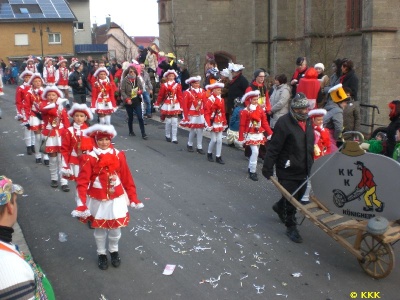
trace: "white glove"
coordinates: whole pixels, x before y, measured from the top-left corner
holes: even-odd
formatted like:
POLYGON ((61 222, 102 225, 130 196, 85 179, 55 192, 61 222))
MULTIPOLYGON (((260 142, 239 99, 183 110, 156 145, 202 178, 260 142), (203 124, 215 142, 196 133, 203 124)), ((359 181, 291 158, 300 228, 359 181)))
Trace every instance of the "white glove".
POLYGON ((136 209, 140 209, 144 207, 144 204, 142 203, 135 204, 133 201, 130 205, 131 207, 136 209))
POLYGON ((94 113, 96 112, 96 108, 90 108, 91 112, 94 113))
POLYGON ((211 132, 212 131, 212 127, 206 126, 205 129, 206 131, 211 132))
POLYGON ((23 115, 18 113, 15 117, 16 120, 22 120, 23 119, 23 115))
POLYGON ((267 135, 267 140, 271 140, 272 136, 272 134, 268 136, 267 135))
POLYGON ((62 168, 61 172, 62 174, 62 176, 68 177, 72 175, 73 175, 73 173, 71 169, 69 168, 62 168))
POLYGON ((245 141, 237 141, 237 145, 243 148, 245 143, 245 141))

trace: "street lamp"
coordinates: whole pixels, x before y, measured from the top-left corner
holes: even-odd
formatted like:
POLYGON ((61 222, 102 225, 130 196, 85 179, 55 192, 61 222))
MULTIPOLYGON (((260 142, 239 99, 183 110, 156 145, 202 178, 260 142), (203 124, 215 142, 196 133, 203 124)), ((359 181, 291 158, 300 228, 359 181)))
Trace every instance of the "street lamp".
MULTIPOLYGON (((39 27, 40 39, 41 47, 41 51, 42 59, 44 58, 43 47, 43 36, 42 23, 38 23, 39 27)), ((33 26, 32 31, 32 33, 36 33, 36 29, 35 26, 33 26)), ((46 26, 46 28, 45 32, 50 32, 50 30, 49 26, 46 26)))

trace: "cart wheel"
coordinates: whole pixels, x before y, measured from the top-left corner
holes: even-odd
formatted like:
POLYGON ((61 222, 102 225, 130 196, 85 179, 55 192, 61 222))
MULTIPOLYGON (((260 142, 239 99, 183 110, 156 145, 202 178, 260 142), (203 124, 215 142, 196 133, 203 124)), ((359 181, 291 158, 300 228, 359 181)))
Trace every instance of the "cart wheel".
POLYGON ((369 233, 365 233, 362 237, 359 245, 355 245, 355 249, 360 251, 364 257, 362 260, 358 260, 360 265, 365 272, 370 276, 376 279, 384 278, 389 275, 393 268, 394 264, 394 253, 391 245, 387 243, 383 243, 381 239, 378 237, 369 233))
POLYGON ((333 201, 336 206, 340 208, 343 207, 346 202, 346 196, 341 190, 337 189, 333 190, 334 195, 333 196, 333 201))

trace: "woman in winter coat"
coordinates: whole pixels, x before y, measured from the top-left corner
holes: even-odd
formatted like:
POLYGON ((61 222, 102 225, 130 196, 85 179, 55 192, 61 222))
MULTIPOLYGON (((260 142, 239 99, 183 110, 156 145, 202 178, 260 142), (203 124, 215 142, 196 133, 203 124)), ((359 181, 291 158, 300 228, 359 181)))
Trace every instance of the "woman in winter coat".
POLYGON ((273 87, 273 91, 270 100, 271 105, 270 120, 270 125, 272 129, 280 117, 288 113, 289 109, 289 102, 291 95, 291 89, 287 82, 287 78, 285 74, 275 75, 275 83, 273 87))
POLYGON ((346 58, 342 60, 341 71, 342 71, 342 75, 340 78, 340 82, 343 86, 343 88, 347 87, 351 89, 352 93, 352 96, 355 102, 356 101, 358 100, 357 93, 358 95, 358 78, 355 73, 354 69, 354 65, 353 61, 346 58))

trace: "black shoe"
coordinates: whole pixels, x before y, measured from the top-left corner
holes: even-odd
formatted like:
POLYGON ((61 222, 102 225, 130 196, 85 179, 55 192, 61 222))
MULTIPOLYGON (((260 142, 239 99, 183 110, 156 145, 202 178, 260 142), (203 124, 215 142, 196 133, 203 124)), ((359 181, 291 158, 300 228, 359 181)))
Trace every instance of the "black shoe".
POLYGON ((286 234, 293 242, 298 243, 302 243, 303 241, 303 240, 298 231, 296 226, 289 226, 291 227, 287 227, 286 234))
POLYGON ((62 191, 67 192, 71 191, 70 190, 69 186, 67 185, 62 185, 61 187, 62 191))
POLYGON ((31 146, 32 153, 36 153, 35 149, 35 145, 31 145, 30 148, 31 146))
POLYGON ((133 132, 131 132, 130 131, 129 136, 135 136, 137 135, 133 132))
POLYGON ((384 208, 384 204, 385 205, 382 201, 381 203, 381 206, 380 207, 375 209, 376 212, 382 212, 384 208))
POLYGON ((36 158, 36 161, 35 159, 36 164, 41 164, 41 158, 36 158))
POLYGON ((102 270, 106 270, 108 267, 108 262, 107 255, 101 254, 103 255, 98 255, 98 267, 102 270))
POLYGON ((148 113, 147 118, 151 119, 153 117, 151 116, 153 115, 149 114, 148 113))
POLYGON ((212 154, 213 153, 207 153, 207 158, 209 162, 214 162, 214 160, 212 154))
POLYGON ((27 148, 27 155, 32 155, 33 151, 32 153, 32 148, 33 147, 29 146, 27 148))
POLYGON ((111 258, 111 264, 116 268, 120 266, 121 260, 118 252, 117 251, 115 252, 110 252, 111 258))
POLYGON ((190 152, 194 152, 193 147, 194 146, 191 146, 187 145, 187 151, 190 152))
POLYGON ((148 137, 145 133, 143 136, 142 134, 142 139, 147 140, 148 138, 148 137))
POLYGON ((51 180, 51 187, 56 188, 58 187, 58 183, 57 180, 51 180))
POLYGON ((249 176, 250 179, 254 181, 258 181, 258 178, 257 173, 250 173, 249 176))
POLYGON ((44 160, 44 164, 45 166, 49 166, 49 160, 44 160))
POLYGON ((366 206, 368 207, 363 207, 363 211, 373 211, 373 207, 371 206, 366 206))
POLYGON ((167 137, 166 136, 166 141, 169 142, 171 142, 171 138, 167 137))
POLYGON ((171 143, 178 144, 178 141, 176 140, 175 141, 171 141, 173 142, 171 143))
POLYGON ((222 159, 222 157, 217 157, 216 155, 216 162, 220 164, 225 164, 225 163, 222 159))
POLYGON ((206 154, 205 153, 202 149, 197 149, 197 153, 198 153, 202 155, 206 154))
POLYGON ((250 176, 251 171, 250 173, 250 168, 248 168, 248 173, 250 176))
POLYGON ((284 214, 280 208, 278 207, 278 203, 275 203, 272 207, 273 211, 277 213, 279 218, 283 224, 284 222, 285 224, 285 218, 284 214))
POLYGON ((228 146, 234 148, 235 146, 235 144, 233 143, 229 143, 228 146))

